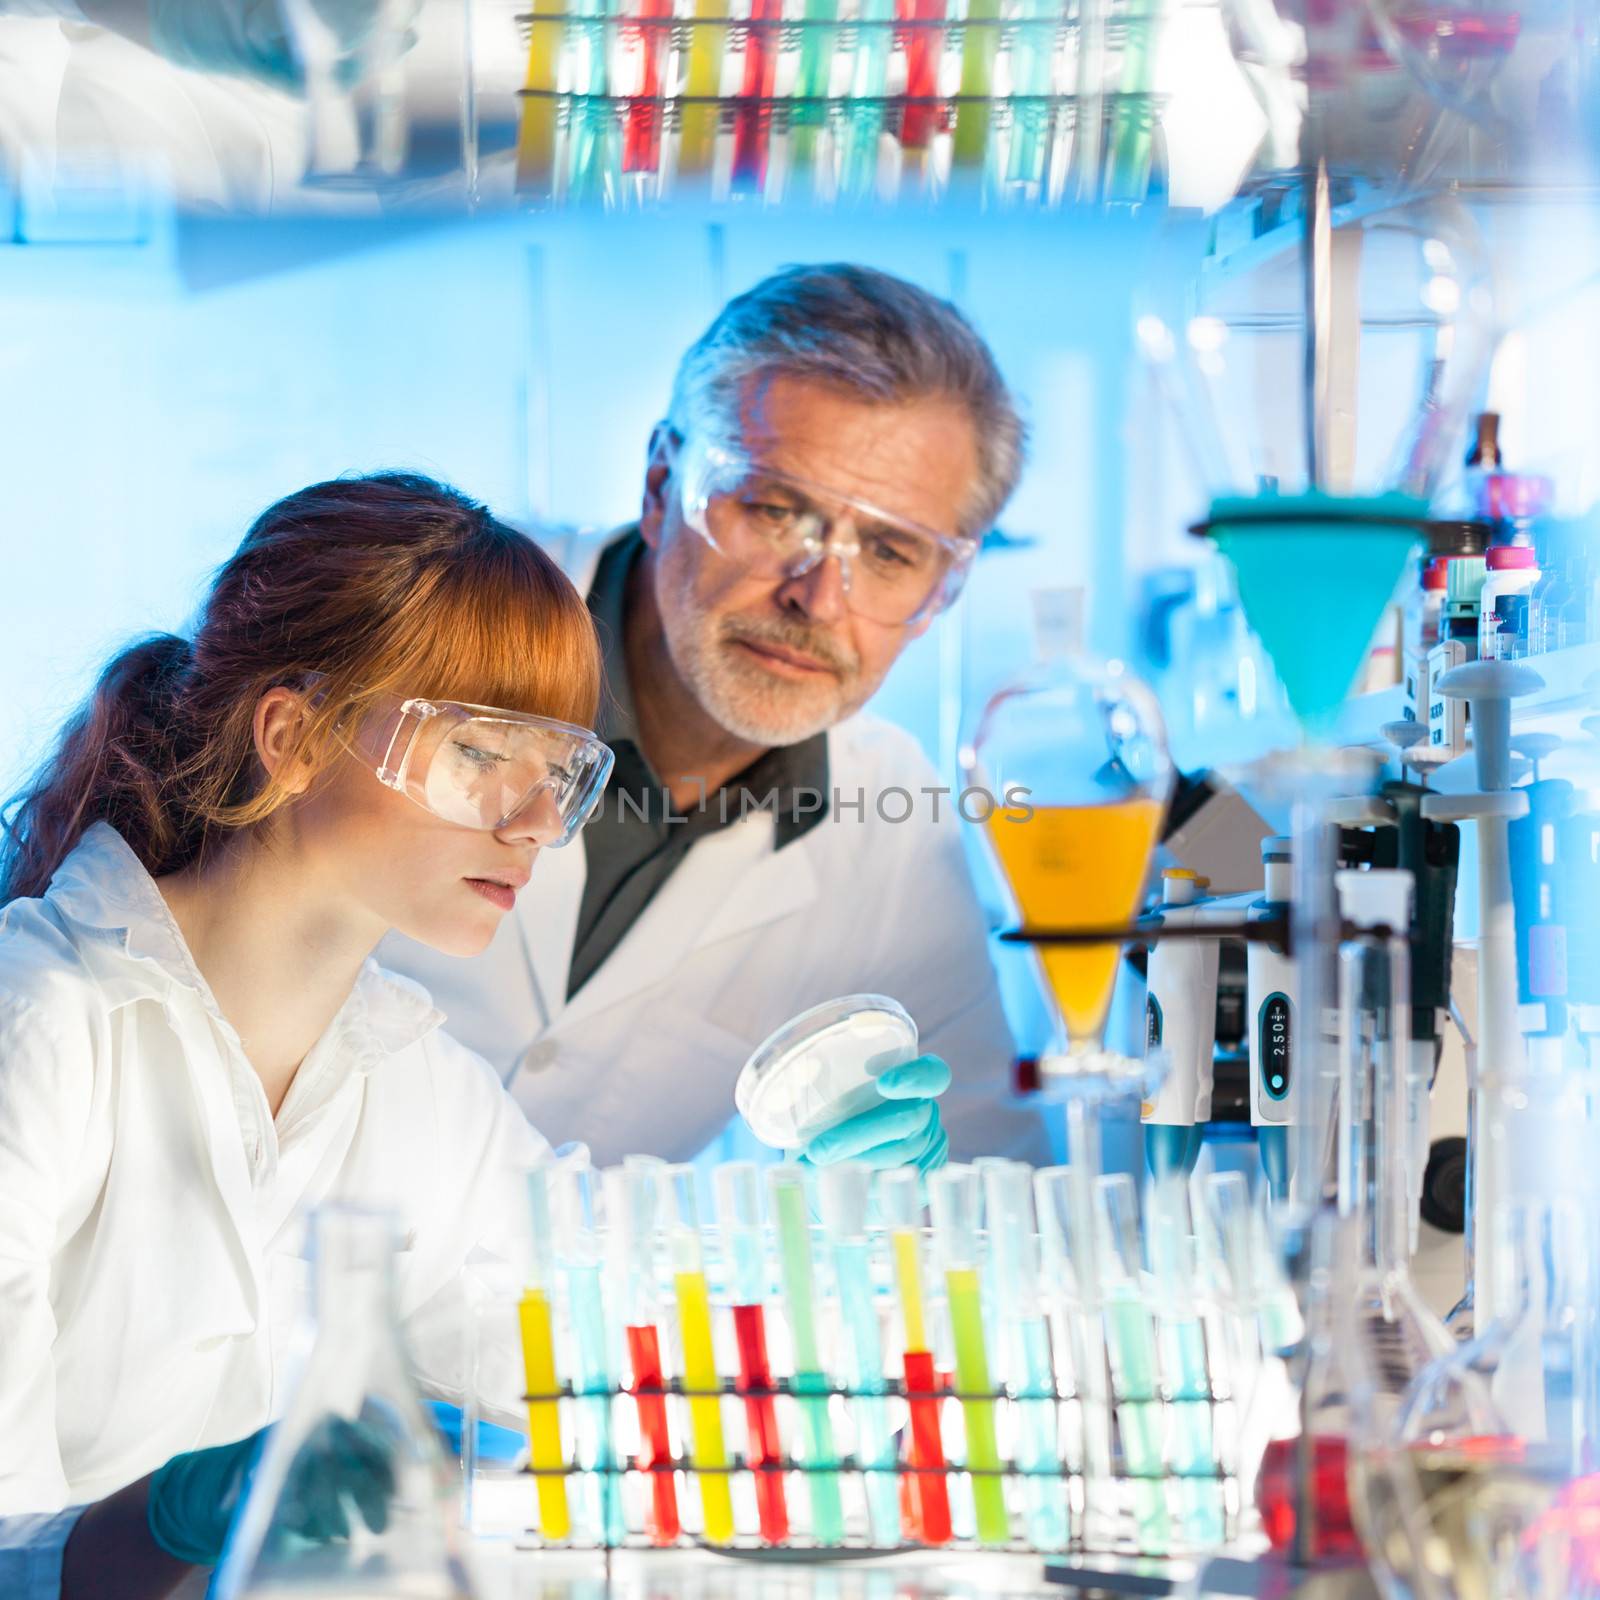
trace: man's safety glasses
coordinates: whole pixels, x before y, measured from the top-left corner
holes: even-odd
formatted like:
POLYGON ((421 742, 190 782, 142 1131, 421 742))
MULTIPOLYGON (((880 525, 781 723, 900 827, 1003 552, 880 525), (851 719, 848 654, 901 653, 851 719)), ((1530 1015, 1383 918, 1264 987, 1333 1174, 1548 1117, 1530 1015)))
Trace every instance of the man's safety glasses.
POLYGON ((386 714, 380 713, 362 733, 359 753, 383 783, 446 821, 481 831, 497 831, 519 821, 537 830, 541 846, 556 848, 569 842, 597 805, 613 765, 613 752, 590 730, 545 717, 449 701, 408 699, 386 714))
POLYGON ((721 554, 757 577, 800 577, 830 557, 839 562, 848 608, 863 619, 890 625, 913 626, 949 606, 959 594, 979 545, 978 539, 942 533, 895 516, 862 499, 830 489, 754 461, 738 451, 692 437, 679 446, 675 466, 685 521, 721 554))

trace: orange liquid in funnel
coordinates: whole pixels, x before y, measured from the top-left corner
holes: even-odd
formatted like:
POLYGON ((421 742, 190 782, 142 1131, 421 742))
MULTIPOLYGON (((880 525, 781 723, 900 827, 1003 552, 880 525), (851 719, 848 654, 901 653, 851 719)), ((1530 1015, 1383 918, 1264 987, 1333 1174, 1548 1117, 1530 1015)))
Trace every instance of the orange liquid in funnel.
MULTIPOLYGON (((1090 928, 1126 923, 1136 913, 1165 807, 1152 799, 1134 799, 1101 806, 1036 807, 1028 820, 1011 820, 998 811, 988 820, 989 837, 1026 925, 1042 928, 1090 928)), ((1035 947, 1070 1041, 1076 1045, 1097 1045, 1111 998, 1120 946, 1106 945, 1035 947)))

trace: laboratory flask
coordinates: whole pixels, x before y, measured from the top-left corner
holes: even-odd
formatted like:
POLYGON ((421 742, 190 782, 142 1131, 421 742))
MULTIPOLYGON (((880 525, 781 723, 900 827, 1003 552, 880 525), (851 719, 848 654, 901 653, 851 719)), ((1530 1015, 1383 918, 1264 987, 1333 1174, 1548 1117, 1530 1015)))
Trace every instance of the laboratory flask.
POLYGON ((1503 1202, 1494 1219, 1500 1312, 1477 1336, 1439 1358, 1419 1375, 1389 1426, 1369 1439, 1355 1461, 1351 1486, 1357 1520, 1389 1600, 1575 1600, 1600 1594, 1600 1475, 1595 1474, 1595 1347, 1593 1229, 1582 1209, 1567 1198, 1520 1198, 1503 1202))
POLYGON ((471 1600, 474 1593, 464 1565, 454 1479, 410 1373, 396 1311, 394 1218, 386 1211, 338 1202, 320 1207, 310 1219, 314 1273, 314 1331, 285 1413, 268 1435, 252 1485, 232 1529, 212 1591, 216 1600, 359 1600, 471 1600))

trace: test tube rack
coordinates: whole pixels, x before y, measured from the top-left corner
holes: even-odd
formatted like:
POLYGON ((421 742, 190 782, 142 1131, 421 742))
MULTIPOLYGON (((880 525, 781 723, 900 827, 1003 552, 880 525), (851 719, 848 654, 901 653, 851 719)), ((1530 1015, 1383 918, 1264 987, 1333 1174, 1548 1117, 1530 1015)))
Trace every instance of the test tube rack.
MULTIPOLYGON (((737 1552, 808 1551, 844 1557, 924 1548, 1029 1552, 1051 1557, 1193 1558, 1231 1544, 1254 1526, 1248 1409, 1256 1376, 1274 1344, 1266 1316, 1238 1296, 1205 1293, 1187 1318, 1197 1337, 1187 1352, 1173 1344, 1170 1310, 1151 1287, 1093 1301, 1053 1295, 1048 1378, 1025 1381, 1007 1363, 996 1326, 986 1330, 996 1381, 980 1391, 961 1390, 948 1354, 949 1314, 937 1291, 928 1298, 929 1326, 942 1325, 932 1360, 917 1369, 886 1341, 884 1382, 853 1386, 840 1378, 841 1308, 824 1298, 821 1317, 826 1375, 796 1373, 780 1298, 771 1295, 756 1382, 729 1304, 712 1271, 711 1312, 718 1376, 714 1386, 688 1384, 667 1315, 662 1316, 661 1369, 641 1375, 624 1356, 611 1369, 622 1381, 590 1385, 568 1378, 521 1398, 559 1426, 559 1453, 515 1471, 532 1485, 562 1484, 566 1521, 554 1537, 535 1515, 523 1535, 532 1547, 592 1549, 711 1547, 737 1552), (702 1485, 713 1478, 726 1484, 733 1517, 729 1537, 711 1537, 702 1508, 702 1485), (728 1445, 715 1463, 695 1456, 705 1422, 691 1411, 710 1402, 728 1445), (974 1514, 984 1480, 999 1481, 1004 1504, 1003 1537, 974 1514), (972 1421, 987 1409, 997 1452, 991 1465, 974 1459, 972 1421), (829 1454, 817 1451, 819 1409, 827 1414, 829 1454), (891 1439, 891 1453, 867 1448, 872 1437, 891 1439), (780 1528, 771 1525, 774 1496, 783 1509, 780 1528), (1039 1456, 1040 1428, 1052 1449, 1039 1456)), ((558 1372, 576 1373, 575 1330, 559 1290, 554 1299, 558 1372)), ((876 1315, 888 1330, 889 1270, 879 1260, 876 1315)), ((717 1259, 716 1229, 707 1228, 706 1261, 717 1259)))
POLYGON ((530 56, 522 97, 517 189, 528 204, 642 204, 674 198, 864 203, 936 199, 965 188, 992 203, 1044 208, 1083 201, 1138 204, 1162 187, 1156 60, 1166 13, 1161 0, 842 0, 715 0, 690 7, 668 0, 635 0, 626 7, 538 8, 517 17, 530 56))

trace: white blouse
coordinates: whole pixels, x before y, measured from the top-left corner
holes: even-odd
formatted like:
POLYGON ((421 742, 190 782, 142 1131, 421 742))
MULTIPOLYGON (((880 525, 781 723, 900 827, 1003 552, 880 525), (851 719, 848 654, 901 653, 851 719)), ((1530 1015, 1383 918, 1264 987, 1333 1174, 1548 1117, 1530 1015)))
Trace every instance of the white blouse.
POLYGON ((461 1316, 468 1300, 512 1285, 526 1227, 525 1170, 546 1149, 484 1062, 437 1029, 442 1017, 419 987, 368 962, 346 1004, 301 1066, 275 1120, 234 1030, 222 1016, 154 882, 119 835, 103 822, 89 829, 41 897, 0 909, 0 1515, 55 1512, 106 1497, 179 1453, 247 1436, 282 1411, 286 1354, 311 1290, 301 1222, 306 1208, 332 1195, 391 1206, 399 1216, 398 1303, 423 1386, 443 1399, 462 1398, 461 1316))

